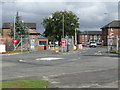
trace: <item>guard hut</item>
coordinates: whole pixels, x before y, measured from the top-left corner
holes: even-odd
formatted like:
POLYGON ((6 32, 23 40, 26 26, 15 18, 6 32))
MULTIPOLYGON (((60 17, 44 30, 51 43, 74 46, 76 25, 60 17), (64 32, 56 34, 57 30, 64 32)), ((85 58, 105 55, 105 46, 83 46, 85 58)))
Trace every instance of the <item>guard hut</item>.
POLYGON ((38 50, 47 50, 48 48, 48 39, 45 37, 41 37, 39 38, 38 39, 38 50))

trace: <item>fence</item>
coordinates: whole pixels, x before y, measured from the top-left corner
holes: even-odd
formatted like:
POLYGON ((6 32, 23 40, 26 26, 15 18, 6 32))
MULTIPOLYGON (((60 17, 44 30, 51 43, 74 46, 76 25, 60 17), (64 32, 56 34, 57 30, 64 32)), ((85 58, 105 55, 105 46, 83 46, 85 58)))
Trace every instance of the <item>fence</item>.
POLYGON ((116 36, 116 37, 109 38, 108 36, 107 40, 108 38, 108 51, 112 51, 113 50, 117 51, 120 47, 120 40, 119 39, 120 37, 116 36))
POLYGON ((10 39, 6 38, 7 39, 1 38, 0 40, 0 44, 5 44, 6 48, 6 51, 10 51, 19 50, 37 50, 38 46, 37 42, 38 44, 37 40, 39 39, 35 38, 20 38, 19 37, 18 42, 19 43, 15 44, 15 48, 14 46, 14 42, 13 44, 12 41, 14 39, 8 38, 10 39))

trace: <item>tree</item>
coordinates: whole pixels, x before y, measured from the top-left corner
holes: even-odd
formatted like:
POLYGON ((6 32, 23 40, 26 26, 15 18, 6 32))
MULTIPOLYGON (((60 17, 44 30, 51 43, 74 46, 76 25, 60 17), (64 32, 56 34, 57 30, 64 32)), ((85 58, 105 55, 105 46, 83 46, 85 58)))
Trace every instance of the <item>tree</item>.
MULTIPOLYGON (((28 27, 25 26, 21 18, 18 14, 18 13, 17 11, 15 22, 15 39, 18 39, 22 36, 24 38, 28 36, 28 27)), ((14 35, 14 27, 11 27, 11 30, 10 35, 13 39, 14 35)))
POLYGON ((62 37, 63 29, 63 16, 64 18, 64 35, 67 36, 65 35, 70 36, 74 36, 75 30, 75 29, 79 28, 80 23, 79 25, 78 21, 79 19, 73 12, 69 11, 60 11, 60 12, 58 11, 54 13, 53 12, 51 17, 47 17, 43 18, 43 19, 42 23, 45 29, 45 32, 44 33, 46 37, 48 37, 49 40, 56 40, 60 41, 62 37))

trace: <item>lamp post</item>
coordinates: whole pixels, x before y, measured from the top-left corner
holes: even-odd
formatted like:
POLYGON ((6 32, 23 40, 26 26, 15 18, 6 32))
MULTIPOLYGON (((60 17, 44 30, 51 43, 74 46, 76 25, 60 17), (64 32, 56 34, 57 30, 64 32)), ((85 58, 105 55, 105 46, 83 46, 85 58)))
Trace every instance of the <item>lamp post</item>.
MULTIPOLYGON (((108 52, 112 50, 113 40, 113 36, 111 39, 111 35, 108 35, 107 38, 108 43, 107 43, 108 45, 107 50, 108 48, 108 52)), ((108 28, 108 32, 110 30, 110 34, 111 32, 112 29, 109 28, 111 27, 109 23, 108 28)), ((105 15, 109 15, 109 13, 104 13, 105 15)))
POLYGON ((77 45, 77 39, 76 28, 75 31, 75 45, 77 45))

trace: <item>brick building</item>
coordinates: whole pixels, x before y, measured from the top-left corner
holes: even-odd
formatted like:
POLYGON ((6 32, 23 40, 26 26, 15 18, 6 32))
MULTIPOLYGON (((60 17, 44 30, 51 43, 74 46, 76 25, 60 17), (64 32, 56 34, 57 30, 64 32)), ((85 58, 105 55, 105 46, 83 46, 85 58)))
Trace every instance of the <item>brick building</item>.
POLYGON ((84 31, 79 35, 78 36, 78 43, 80 43, 84 44, 91 41, 102 42, 102 32, 100 31, 84 31))
MULTIPOLYGON (((102 33, 103 45, 105 45, 105 47, 108 43, 108 38, 116 38, 117 34, 120 39, 120 22, 119 20, 115 20, 111 22, 101 28, 102 29, 102 33)), ((120 40, 119 41, 119 47, 120 45, 120 40)))
MULTIPOLYGON (((37 32, 36 29, 36 23, 24 23, 26 27, 27 26, 29 28, 28 33, 29 31, 29 37, 35 37, 40 35, 41 34, 37 32)), ((3 23, 2 28, 2 36, 5 37, 9 37, 12 26, 13 28, 13 23, 3 23)))
MULTIPOLYGON (((28 41, 30 41, 31 45, 31 47, 34 47, 32 46, 37 47, 38 50, 43 50, 47 49, 48 45, 48 39, 44 37, 40 36, 42 35, 36 31, 36 23, 24 23, 26 27, 27 26, 29 28, 28 32, 29 34, 29 38, 28 39, 24 39, 24 42, 27 42, 22 46, 24 47, 25 45, 26 47, 28 43, 29 45, 28 41), (34 44, 33 42, 34 40, 34 44)), ((6 48, 10 49, 8 48, 10 45, 10 43, 12 47, 13 45, 11 42, 12 38, 10 36, 11 27, 12 29, 14 25, 12 24, 14 23, 3 23, 2 26, 2 36, 0 37, 0 41, 1 40, 6 44, 6 48), (10 42, 8 46, 6 43, 6 42, 10 42)))

